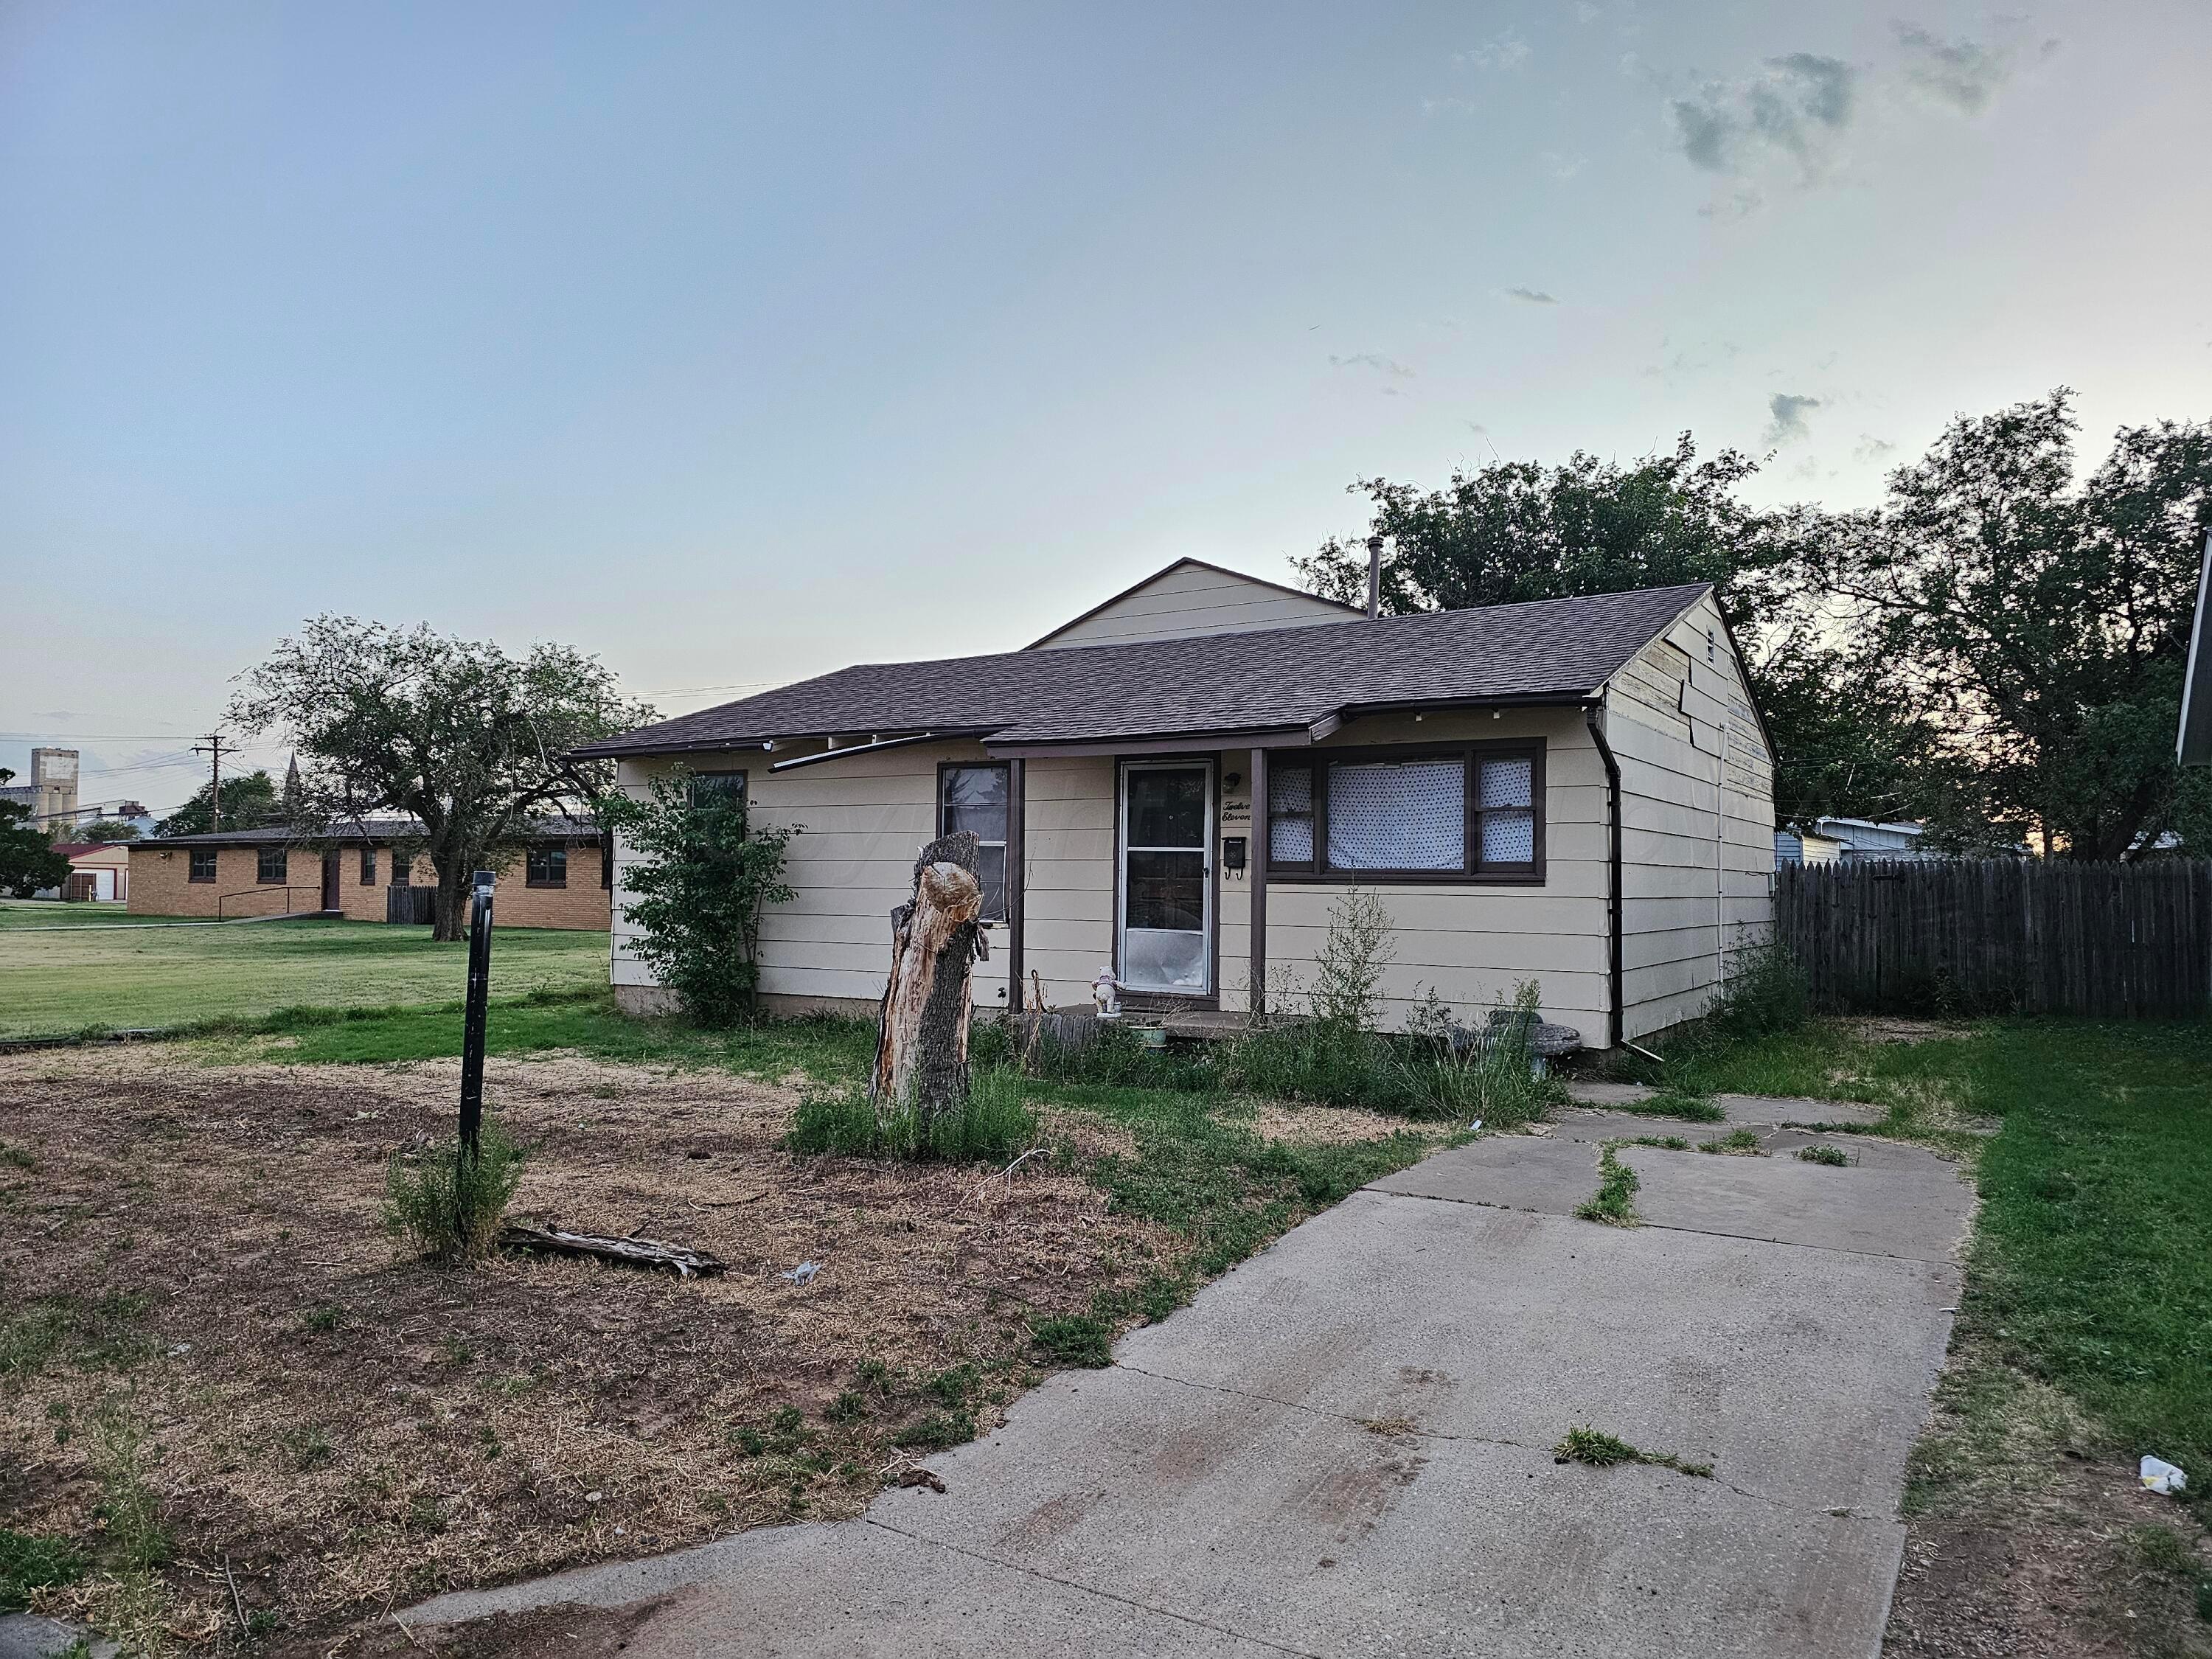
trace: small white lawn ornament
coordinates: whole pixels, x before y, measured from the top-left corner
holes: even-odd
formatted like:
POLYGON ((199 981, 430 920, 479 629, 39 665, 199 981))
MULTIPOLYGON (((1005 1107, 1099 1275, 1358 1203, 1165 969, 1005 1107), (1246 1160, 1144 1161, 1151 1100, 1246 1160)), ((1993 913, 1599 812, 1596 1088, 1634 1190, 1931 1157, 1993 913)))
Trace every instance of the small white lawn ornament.
POLYGON ((1093 982, 1094 1000, 1100 1018, 1118 1018, 1121 1013, 1117 995, 1118 987, 1110 967, 1103 965, 1093 982))

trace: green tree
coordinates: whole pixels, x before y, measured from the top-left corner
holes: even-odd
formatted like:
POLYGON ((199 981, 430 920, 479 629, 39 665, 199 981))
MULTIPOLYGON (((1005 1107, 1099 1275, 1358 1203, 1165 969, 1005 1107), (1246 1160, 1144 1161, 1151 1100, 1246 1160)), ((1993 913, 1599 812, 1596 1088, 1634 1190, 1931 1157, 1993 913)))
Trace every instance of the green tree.
POLYGON ((409 813, 422 823, 420 842, 437 872, 434 938, 451 941, 463 936, 465 898, 474 869, 503 867, 519 856, 534 817, 554 810, 592 810, 611 780, 607 763, 572 764, 565 757, 574 747, 650 720, 652 708, 622 698, 611 672, 594 659, 566 646, 541 642, 518 658, 491 644, 438 635, 426 624, 407 629, 323 615, 246 675, 228 719, 248 732, 284 731, 302 762, 301 791, 291 817, 307 840, 329 834, 371 812, 409 813))
POLYGON ((638 896, 623 908, 626 918, 643 931, 632 947, 678 995, 690 1016, 702 1025, 722 1028, 751 1014, 757 1002, 759 926, 766 905, 789 902, 796 894, 783 879, 786 850, 796 830, 783 827, 752 830, 743 795, 692 789, 688 774, 653 780, 645 797, 615 796, 603 804, 603 814, 641 858, 627 870, 623 884, 638 896))
POLYGON ((219 829, 233 830, 265 827, 279 821, 282 817, 276 786, 264 769, 224 779, 221 787, 222 818, 218 824, 214 810, 212 785, 204 786, 176 811, 156 823, 155 834, 162 836, 210 833, 219 829))
MULTIPOLYGON (((33 808, 22 803, 0 799, 0 892, 16 897, 27 897, 41 889, 62 885, 71 872, 67 858, 55 852, 46 834, 33 823, 33 808)), ((3 787, 15 775, 10 769, 0 768, 0 787, 3 787)))
POLYGON ((2212 425, 2168 421, 2119 429, 2108 457, 2085 478, 2077 476, 2072 392, 2063 388, 1984 417, 1957 417, 1924 458, 1896 470, 1880 507, 1831 518, 1812 546, 1814 574, 1855 607, 1853 658, 1883 683, 1889 701, 1914 708, 1928 744, 1915 784, 1919 809, 1956 840, 2003 839, 2026 823, 2040 828, 2049 850, 2080 860, 2117 860, 2172 827, 2202 822, 2194 796, 2180 787, 2172 749, 2201 552, 2212 522, 2212 425))
MULTIPOLYGON (((1777 812, 1784 822, 1806 822, 1822 814, 1887 815, 1899 810, 1917 733, 1889 698, 1887 686, 1838 647, 1805 577, 1805 544, 1823 535, 1826 519, 1815 508, 1754 510, 1737 495, 1758 464, 1735 449, 1701 460, 1687 433, 1671 453, 1644 457, 1626 466, 1579 451, 1558 467, 1514 460, 1454 474, 1446 488, 1431 492, 1376 477, 1349 486, 1371 501, 1370 532, 1389 538, 1380 580, 1381 606, 1388 614, 1462 608, 1694 583, 1714 583, 1778 751, 1777 812)), ((1364 538, 1330 541, 1294 564, 1310 590, 1350 603, 1364 603, 1368 576, 1364 538)))
POLYGON ((88 843, 110 844, 131 842, 139 839, 140 832, 136 825, 122 820, 101 819, 80 826, 74 832, 76 838, 88 843))

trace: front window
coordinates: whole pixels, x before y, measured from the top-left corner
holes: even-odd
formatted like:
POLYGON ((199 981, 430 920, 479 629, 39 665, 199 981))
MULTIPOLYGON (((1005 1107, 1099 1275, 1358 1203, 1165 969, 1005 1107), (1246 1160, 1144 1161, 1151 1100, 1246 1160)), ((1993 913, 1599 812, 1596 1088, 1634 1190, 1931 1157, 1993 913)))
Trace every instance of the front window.
POLYGON ((359 868, 359 884, 363 886, 374 886, 377 883, 377 854, 373 846, 365 846, 361 849, 359 868))
POLYGON ((412 855, 396 849, 392 854, 392 873, 390 884, 398 887, 410 886, 411 878, 412 855))
POLYGON ((1541 744, 1486 744, 1461 750, 1413 754, 1347 754, 1343 759, 1275 761, 1268 788, 1270 868, 1286 875, 1522 881, 1542 879, 1541 800, 1543 752, 1541 744))
POLYGON ((217 878, 218 854, 215 849, 192 849, 189 854, 190 866, 188 880, 193 883, 215 883, 217 878))
POLYGON ((940 768, 938 833, 940 836, 964 830, 973 832, 979 840, 978 877, 983 893, 982 920, 1000 921, 1006 918, 1006 870, 1009 793, 1009 769, 1005 763, 949 765, 940 768))
POLYGON ((258 850, 257 882, 263 884, 277 884, 285 883, 288 876, 289 857, 285 848, 264 848, 258 850))
POLYGON ((567 851, 563 846, 532 848, 526 852, 526 885, 532 887, 565 888, 567 875, 567 851))

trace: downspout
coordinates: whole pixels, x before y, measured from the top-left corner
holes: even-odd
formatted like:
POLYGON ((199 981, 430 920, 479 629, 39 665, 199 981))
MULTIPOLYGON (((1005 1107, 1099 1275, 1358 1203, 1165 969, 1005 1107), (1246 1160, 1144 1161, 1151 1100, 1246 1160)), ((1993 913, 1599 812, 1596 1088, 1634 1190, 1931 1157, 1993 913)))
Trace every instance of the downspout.
POLYGON ((1584 705, 1585 722, 1606 770, 1607 783, 1608 1047, 1617 1048, 1624 1045, 1624 915, 1622 842, 1622 787, 1620 766, 1603 730, 1604 696, 1601 691, 1599 702, 1584 705))

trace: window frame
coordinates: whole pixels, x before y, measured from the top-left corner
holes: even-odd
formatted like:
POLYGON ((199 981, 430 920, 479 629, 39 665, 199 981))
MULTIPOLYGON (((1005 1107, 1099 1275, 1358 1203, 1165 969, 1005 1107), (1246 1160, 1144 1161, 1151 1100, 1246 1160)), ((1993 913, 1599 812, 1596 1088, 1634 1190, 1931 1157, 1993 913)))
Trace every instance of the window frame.
MULTIPOLYGON (((946 834, 946 774, 951 771, 983 769, 1000 771, 1006 781, 1009 832, 1012 826, 1012 768, 1007 761, 979 760, 940 761, 937 765, 934 805, 935 836, 940 838, 946 834)), ((1003 926, 1008 921, 1008 891, 1012 874, 1006 863, 1010 854, 1009 841, 987 842, 979 837, 979 846, 998 846, 1002 851, 1002 875, 1000 914, 978 917, 986 926, 1003 926)))
POLYGON ((289 884, 289 848, 276 848, 257 847, 257 885, 283 885, 289 884), (274 864, 274 873, 270 873, 272 860, 274 864))
POLYGON ((526 884, 526 888, 559 890, 567 889, 568 848, 564 842, 534 844, 525 851, 526 884), (557 867, 557 878, 550 874, 542 878, 530 873, 532 865, 542 858, 550 871, 557 867))
POLYGON ((1545 738, 1476 739, 1440 744, 1362 745, 1269 753, 1269 787, 1280 771, 1310 769, 1314 780, 1311 817, 1315 857, 1311 861, 1285 863, 1273 857, 1273 811, 1267 811, 1267 879, 1274 883, 1541 886, 1547 880, 1547 742, 1545 738), (1331 765, 1423 760, 1457 760, 1463 771, 1465 836, 1462 867, 1454 870, 1341 869, 1328 865, 1328 769, 1331 765), (1483 864, 1480 860, 1480 762, 1520 757, 1531 761, 1532 857, 1526 862, 1483 864))
POLYGON ((358 874, 358 885, 373 888, 378 885, 378 866, 376 848, 373 842, 363 843, 360 850, 358 874))
POLYGON ((188 848, 188 884, 214 884, 219 881, 220 849, 213 848, 188 848), (205 874, 199 873, 201 860, 206 860, 205 874))

